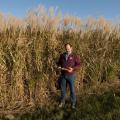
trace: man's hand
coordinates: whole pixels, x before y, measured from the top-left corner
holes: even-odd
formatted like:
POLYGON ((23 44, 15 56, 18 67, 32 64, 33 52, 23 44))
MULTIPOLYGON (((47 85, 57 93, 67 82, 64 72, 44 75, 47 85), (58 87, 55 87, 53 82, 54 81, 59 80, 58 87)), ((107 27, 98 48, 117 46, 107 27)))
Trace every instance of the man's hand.
POLYGON ((71 72, 69 73, 73 72, 73 68, 69 67, 68 70, 68 72, 71 72))
POLYGON ((60 70, 62 68, 60 66, 56 68, 60 70))

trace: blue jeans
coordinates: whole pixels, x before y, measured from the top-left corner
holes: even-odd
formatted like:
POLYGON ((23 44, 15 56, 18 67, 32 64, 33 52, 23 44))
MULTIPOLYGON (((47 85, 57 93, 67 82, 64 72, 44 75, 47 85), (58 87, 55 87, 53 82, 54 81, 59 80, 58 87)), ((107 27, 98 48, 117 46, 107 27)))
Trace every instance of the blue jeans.
POLYGON ((75 92, 74 83, 76 76, 74 75, 60 75, 60 80, 61 94, 61 102, 65 102, 66 92, 66 83, 68 83, 70 89, 70 93, 71 101, 74 105, 76 102, 76 97, 75 92))

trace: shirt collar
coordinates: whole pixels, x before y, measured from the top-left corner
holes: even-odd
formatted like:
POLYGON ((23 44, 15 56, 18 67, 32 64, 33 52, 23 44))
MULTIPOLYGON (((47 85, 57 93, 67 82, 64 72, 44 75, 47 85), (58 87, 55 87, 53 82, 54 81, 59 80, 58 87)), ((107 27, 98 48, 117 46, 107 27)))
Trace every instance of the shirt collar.
POLYGON ((73 52, 69 53, 66 52, 66 55, 71 55, 72 53, 73 52))

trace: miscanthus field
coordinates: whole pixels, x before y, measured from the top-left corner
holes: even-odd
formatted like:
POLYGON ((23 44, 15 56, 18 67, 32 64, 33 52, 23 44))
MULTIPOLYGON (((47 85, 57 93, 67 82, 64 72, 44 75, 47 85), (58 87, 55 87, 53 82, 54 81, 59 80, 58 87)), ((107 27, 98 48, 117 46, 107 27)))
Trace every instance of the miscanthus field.
POLYGON ((24 19, 17 18, 11 15, 5 15, 0 12, 0 118, 4 120, 12 120, 10 119, 19 120, 120 120, 120 28, 119 24, 109 21, 102 17, 96 18, 90 17, 82 20, 78 17, 69 15, 63 15, 58 11, 52 8, 48 10, 41 6, 34 10, 30 10, 27 14, 24 19), (60 75, 60 72, 56 70, 56 63, 59 57, 60 53, 64 52, 64 44, 68 42, 72 43, 74 52, 81 55, 81 66, 77 73, 77 78, 75 82, 76 91, 77 97, 77 103, 76 110, 72 110, 70 106, 69 93, 69 88, 67 88, 67 102, 65 107, 61 109, 58 106, 60 94, 60 90, 57 90, 55 85, 59 75, 60 75))

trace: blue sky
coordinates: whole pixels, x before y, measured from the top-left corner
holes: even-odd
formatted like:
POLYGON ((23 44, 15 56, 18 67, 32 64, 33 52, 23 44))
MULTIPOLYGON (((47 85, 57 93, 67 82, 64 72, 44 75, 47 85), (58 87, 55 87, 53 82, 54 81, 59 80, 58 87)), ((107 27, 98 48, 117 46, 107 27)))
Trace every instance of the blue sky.
POLYGON ((0 12, 1 12, 6 14, 11 13, 16 16, 19 17, 24 17, 26 13, 29 9, 33 9, 35 8, 41 4, 45 6, 45 8, 48 8, 52 6, 54 7, 58 7, 59 10, 64 14, 76 15, 83 19, 89 16, 97 17, 102 16, 103 16, 107 19, 115 19, 120 18, 120 0, 0 0, 0 12))

